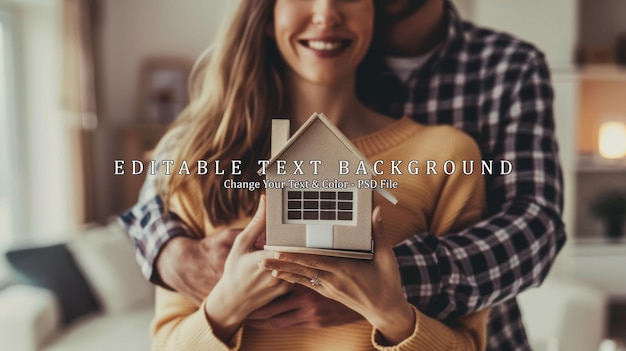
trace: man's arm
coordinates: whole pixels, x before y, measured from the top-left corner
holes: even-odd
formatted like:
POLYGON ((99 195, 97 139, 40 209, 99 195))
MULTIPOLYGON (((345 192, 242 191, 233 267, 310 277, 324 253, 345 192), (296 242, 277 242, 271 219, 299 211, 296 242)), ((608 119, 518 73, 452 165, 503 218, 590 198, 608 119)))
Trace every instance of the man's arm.
POLYGON ((165 213, 163 202, 157 192, 155 175, 148 175, 140 191, 138 203, 118 217, 118 221, 131 237, 135 245, 136 251, 136 259, 146 279, 155 284, 166 287, 156 268, 156 262, 164 246, 172 239, 178 237, 193 238, 191 230, 181 221, 177 215, 171 212, 165 213))
POLYGON ((465 231, 438 237, 426 234, 417 235, 402 242, 394 249, 402 276, 405 293, 410 302, 429 315, 438 319, 452 318, 472 313, 515 296, 528 287, 537 286, 543 281, 566 238, 561 217, 562 205, 562 176, 558 158, 558 149, 554 134, 553 93, 548 70, 542 57, 534 57, 524 67, 518 84, 512 90, 507 110, 496 146, 495 160, 510 160, 514 170, 508 175, 492 177, 488 183, 487 194, 490 217, 465 231))
POLYGON ((198 305, 205 298, 222 275, 224 262, 236 237, 240 230, 233 229, 225 230, 215 235, 199 240, 198 235, 194 236, 190 228, 173 212, 165 213, 163 203, 156 190, 156 176, 148 175, 141 190, 138 203, 120 216, 119 221, 134 241, 136 250, 136 259, 146 279, 157 285, 170 289, 176 290, 198 305))
MULTIPOLYGON (((137 260, 145 277, 153 283, 166 288, 176 290, 198 306, 209 293, 222 275, 224 263, 236 236, 241 231, 237 229, 225 230, 215 235, 199 240, 195 239, 191 231, 175 213, 164 214, 164 206, 156 190, 155 176, 149 175, 141 189, 138 203, 128 211, 120 216, 119 221, 129 234, 135 243, 137 260)), ((304 288, 297 289, 252 314, 248 323, 258 328, 269 329, 281 329, 295 326, 315 328, 339 325, 357 320, 360 316, 338 303, 323 297, 312 290, 304 288)), ((258 242, 255 246, 261 250, 265 242, 258 242)))

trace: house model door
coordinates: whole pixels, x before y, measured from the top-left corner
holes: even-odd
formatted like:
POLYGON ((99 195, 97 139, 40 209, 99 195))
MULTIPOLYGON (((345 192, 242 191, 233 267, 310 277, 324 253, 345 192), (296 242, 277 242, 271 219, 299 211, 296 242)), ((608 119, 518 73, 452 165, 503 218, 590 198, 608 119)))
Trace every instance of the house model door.
POLYGON ((306 247, 311 248, 327 248, 332 249, 334 241, 334 226, 338 225, 349 226, 356 226, 354 204, 356 200, 356 191, 348 189, 340 191, 319 191, 305 190, 301 191, 285 190, 285 198, 283 202, 283 217, 286 224, 302 224, 306 225, 306 247))

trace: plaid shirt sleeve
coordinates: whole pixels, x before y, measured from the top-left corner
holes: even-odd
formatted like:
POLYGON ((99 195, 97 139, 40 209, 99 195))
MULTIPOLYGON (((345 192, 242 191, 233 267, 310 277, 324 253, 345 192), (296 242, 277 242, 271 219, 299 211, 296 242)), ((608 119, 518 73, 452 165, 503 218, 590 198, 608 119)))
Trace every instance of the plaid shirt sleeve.
POLYGON ((526 62, 500 113, 498 144, 494 147, 495 159, 510 160, 514 170, 506 176, 494 176, 487 180, 488 201, 490 217, 465 231, 437 237, 426 234, 419 234, 402 242, 394 249, 402 276, 405 293, 410 302, 429 315, 441 320, 468 314, 511 298, 526 288, 539 285, 546 275, 558 252, 565 242, 564 226, 561 219, 562 203, 562 176, 558 158, 558 148, 555 138, 552 102, 553 96, 549 72, 542 56, 535 56, 526 62))
POLYGON ((157 192, 156 183, 156 176, 148 174, 140 192, 138 203, 119 217, 118 221, 129 234, 134 242, 136 250, 136 259, 146 279, 155 284, 168 288, 161 279, 155 268, 156 259, 167 242, 173 238, 180 236, 191 236, 191 231, 175 213, 171 212, 165 213, 163 203, 157 192))

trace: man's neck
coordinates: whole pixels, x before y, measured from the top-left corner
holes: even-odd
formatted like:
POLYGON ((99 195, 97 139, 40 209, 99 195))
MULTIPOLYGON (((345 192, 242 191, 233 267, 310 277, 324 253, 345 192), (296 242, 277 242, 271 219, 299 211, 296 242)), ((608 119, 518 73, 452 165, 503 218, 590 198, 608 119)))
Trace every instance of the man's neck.
POLYGON ((391 25, 387 34, 389 46, 387 48, 387 54, 391 56, 402 57, 410 57, 423 55, 429 52, 446 39, 447 29, 446 1, 442 0, 430 0, 423 8, 411 16, 391 25))

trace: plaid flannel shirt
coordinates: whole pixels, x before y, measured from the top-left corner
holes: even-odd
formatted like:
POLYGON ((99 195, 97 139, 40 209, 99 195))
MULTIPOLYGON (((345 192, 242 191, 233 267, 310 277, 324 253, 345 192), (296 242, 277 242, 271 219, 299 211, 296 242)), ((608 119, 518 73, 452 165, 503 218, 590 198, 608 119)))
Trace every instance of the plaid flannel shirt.
MULTIPOLYGON (((478 143, 484 159, 510 160, 514 170, 508 175, 486 176, 488 215, 486 219, 462 232, 438 237, 421 232, 397 245, 394 249, 408 300, 430 316, 446 321, 491 306, 487 350, 530 350, 515 296, 525 289, 541 283, 565 241, 564 226, 561 219, 562 205, 562 178, 555 137, 550 76, 543 54, 531 45, 501 33, 477 27, 461 20, 452 5, 448 3, 448 34, 445 42, 418 71, 413 72, 407 83, 401 83, 395 74, 388 70, 381 70, 378 83, 368 85, 360 94, 361 98, 378 111, 393 116, 410 115, 418 122, 425 124, 448 124, 465 131, 478 143)), ((153 182, 149 179, 145 184, 138 204, 120 218, 137 245, 137 259, 145 275, 153 281, 159 283, 153 264, 163 244, 173 237, 187 234, 186 226, 175 217, 163 218, 161 200, 155 195, 153 182)))

